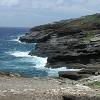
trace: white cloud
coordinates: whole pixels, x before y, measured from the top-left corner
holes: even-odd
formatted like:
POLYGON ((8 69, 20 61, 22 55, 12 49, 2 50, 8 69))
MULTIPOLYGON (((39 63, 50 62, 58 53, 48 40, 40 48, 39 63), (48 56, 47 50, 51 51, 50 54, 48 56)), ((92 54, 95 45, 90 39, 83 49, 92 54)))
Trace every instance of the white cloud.
POLYGON ((19 4, 19 0, 0 0, 0 5, 3 6, 15 6, 19 4))
POLYGON ((89 10, 87 9, 96 10, 99 8, 100 8, 99 6, 100 2, 97 1, 99 0, 90 0, 92 1, 88 0, 0 0, 0 7, 11 7, 15 6, 14 7, 16 6, 16 9, 23 9, 24 11, 29 9, 31 10, 38 9, 43 10, 41 9, 46 10, 52 10, 52 11, 56 10, 57 11, 62 10, 66 10, 70 9, 68 10, 72 9, 74 11, 76 9, 80 9, 87 10, 85 9, 89 10))
POLYGON ((95 9, 99 9, 96 7, 99 7, 100 8, 98 4, 100 4, 100 3, 96 2, 99 0, 91 0, 93 1, 87 0, 32 0, 28 1, 31 2, 32 6, 29 5, 30 8, 31 6, 31 9, 42 9, 49 10, 47 9, 52 10, 65 10, 70 9, 68 10, 73 9, 73 11, 76 9, 81 9, 85 10, 88 9, 86 10, 93 9, 91 10, 95 9))
POLYGON ((57 2, 55 3, 59 4, 63 4, 64 2, 64 0, 57 0, 57 2))
MULTIPOLYGON (((42 24, 43 22, 51 22, 56 20, 69 18, 82 16, 83 15, 91 14, 95 13, 100 12, 100 4, 99 0, 0 0, 0 22, 5 20, 1 20, 4 18, 11 24, 11 22, 13 27, 14 22, 17 22, 15 23, 17 26, 20 25, 19 21, 18 20, 20 19, 24 21, 21 24, 22 25, 23 23, 23 26, 27 24, 28 23, 32 25, 33 25, 34 22, 36 26, 37 22, 38 24, 42 24), (1 15, 3 16, 1 19, 1 15), (14 21, 12 22, 11 19, 12 20, 14 20, 14 21), (10 17, 7 17, 8 16, 10 17), (17 19, 15 20, 14 19, 17 19), (9 21, 10 19, 10 22, 9 21), (41 22, 42 20, 42 23, 41 22)), ((7 24, 6 22, 3 23, 7 24)))

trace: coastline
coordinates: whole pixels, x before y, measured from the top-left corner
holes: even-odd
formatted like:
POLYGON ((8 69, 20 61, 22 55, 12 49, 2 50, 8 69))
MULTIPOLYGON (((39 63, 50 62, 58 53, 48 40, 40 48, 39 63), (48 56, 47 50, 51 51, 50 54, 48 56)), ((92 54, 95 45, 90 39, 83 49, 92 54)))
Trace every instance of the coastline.
MULTIPOLYGON (((52 26, 57 24, 52 24, 54 25, 50 25, 42 26, 33 28, 33 32, 29 34, 28 32, 25 36, 21 36, 22 41, 20 42, 33 42, 33 39, 37 40, 37 42, 36 49, 31 51, 29 56, 28 53, 26 56, 30 57, 34 57, 34 55, 38 56, 38 57, 44 54, 43 58, 44 56, 48 57, 47 62, 47 64, 53 65, 53 64, 57 65, 55 67, 53 66, 52 68, 57 68, 62 65, 67 65, 63 62, 69 63, 67 64, 72 65, 76 68, 84 68, 87 70, 79 72, 82 74, 87 74, 91 75, 87 78, 76 80, 78 81, 68 79, 68 77, 63 78, 61 77, 48 77, 50 76, 44 77, 34 77, 30 78, 21 76, 17 73, 12 73, 0 72, 0 100, 100 100, 100 75, 99 59, 100 58, 96 56, 99 55, 99 42, 98 38, 97 37, 100 31, 100 29, 98 32, 98 26, 95 27, 97 28, 91 31, 94 36, 95 36, 97 40, 94 41, 94 38, 91 37, 92 41, 92 43, 90 39, 88 43, 88 45, 85 41, 83 37, 84 37, 85 33, 80 32, 78 28, 79 28, 80 24, 77 28, 77 32, 74 28, 72 24, 73 31, 68 28, 68 30, 61 31, 59 27, 56 30, 55 27, 52 26), (56 38, 56 39, 58 43, 53 44, 52 42, 54 34, 58 34, 56 38), (95 89, 93 82, 95 83, 95 81, 97 86, 95 89), (64 33, 71 32, 71 36, 67 34, 64 33), (46 26, 49 26, 49 28, 54 28, 53 30, 49 29, 46 26), (77 38, 78 40, 77 41, 73 38, 77 38), (62 31, 62 34, 58 33, 62 31), (94 46, 98 46, 96 47, 94 49, 94 46), (81 37, 81 42, 80 39, 80 35, 81 37), (92 46, 90 48, 89 44, 90 45, 92 46), (64 48, 66 49, 64 51, 63 47, 64 48), (60 49, 58 48, 56 47, 60 47, 60 49), (41 34, 42 32, 43 36, 41 34), (64 39, 64 41, 61 40, 64 39), (62 61, 62 62, 59 61, 63 60, 62 61), (93 33, 96 32, 95 34, 93 33), (72 47, 74 48, 69 48, 72 47), (67 52, 65 51, 68 50, 67 52), (74 51, 75 53, 72 52, 74 51)), ((77 74, 72 72, 71 73, 69 72, 70 76, 71 75, 76 75, 77 78, 77 74)), ((87 32, 86 36, 91 29, 88 30, 83 32, 87 32)), ((21 55, 22 54, 18 55, 17 56, 21 57, 25 54, 21 55)), ((45 66, 43 64, 39 64, 39 69, 41 65, 45 66)), ((98 15, 95 16, 99 17, 98 15)), ((15 55, 16 53, 12 54, 15 55)), ((69 23, 70 24, 68 21, 67 24, 69 23)), ((87 27, 88 26, 84 27, 87 28, 87 27)), ((87 37, 84 38, 87 39, 87 37)), ((46 67, 49 68, 51 67, 46 67)), ((73 78, 72 76, 70 77, 73 78)))

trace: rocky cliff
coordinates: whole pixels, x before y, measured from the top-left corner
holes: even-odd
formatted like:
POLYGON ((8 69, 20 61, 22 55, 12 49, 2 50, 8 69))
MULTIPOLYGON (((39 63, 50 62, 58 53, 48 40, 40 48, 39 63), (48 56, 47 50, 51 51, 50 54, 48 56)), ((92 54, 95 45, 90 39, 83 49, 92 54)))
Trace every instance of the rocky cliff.
POLYGON ((72 66, 75 68, 94 67, 99 68, 100 64, 100 14, 95 14, 93 15, 84 16, 82 17, 68 20, 64 20, 57 22, 49 24, 43 25, 38 26, 31 29, 30 33, 26 33, 26 35, 20 38, 20 41, 25 42, 31 43, 32 42, 36 42, 37 44, 35 50, 33 49, 30 53, 30 55, 36 55, 44 57, 48 57, 48 60, 47 67, 58 67, 67 65, 72 66))

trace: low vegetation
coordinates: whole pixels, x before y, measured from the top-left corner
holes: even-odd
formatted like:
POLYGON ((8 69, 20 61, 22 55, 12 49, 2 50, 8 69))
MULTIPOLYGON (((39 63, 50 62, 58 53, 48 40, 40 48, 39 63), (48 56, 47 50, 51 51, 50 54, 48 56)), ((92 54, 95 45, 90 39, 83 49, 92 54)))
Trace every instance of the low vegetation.
POLYGON ((94 37, 93 32, 86 32, 83 39, 83 42, 87 44, 90 43, 92 37, 93 38, 94 37))
POLYGON ((95 81, 93 82, 88 84, 89 87, 94 88, 98 88, 96 89, 100 88, 100 81, 95 81))

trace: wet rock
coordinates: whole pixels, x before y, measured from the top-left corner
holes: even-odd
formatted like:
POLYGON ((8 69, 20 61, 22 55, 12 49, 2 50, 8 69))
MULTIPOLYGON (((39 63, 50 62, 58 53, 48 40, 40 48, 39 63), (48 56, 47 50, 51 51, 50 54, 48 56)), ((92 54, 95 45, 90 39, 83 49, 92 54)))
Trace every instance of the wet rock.
POLYGON ((72 80, 77 80, 81 78, 83 76, 77 73, 79 72, 74 71, 76 72, 70 71, 61 71, 57 73, 60 75, 58 76, 64 78, 68 78, 72 80))
POLYGON ((81 74, 85 74, 96 75, 100 75, 100 69, 85 69, 81 70, 77 73, 81 74))
POLYGON ((4 71, 0 72, 0 76, 3 77, 5 76, 10 77, 21 77, 21 75, 17 73, 7 72, 2 72, 4 71))
POLYGON ((93 97, 83 96, 63 96, 63 100, 100 100, 100 97, 96 97, 92 96, 93 97))
POLYGON ((72 80, 78 80, 84 78, 86 78, 92 75, 100 75, 99 71, 100 72, 99 68, 98 70, 96 69, 83 69, 79 71, 60 71, 58 72, 59 76, 60 77, 64 78, 68 78, 72 80))

